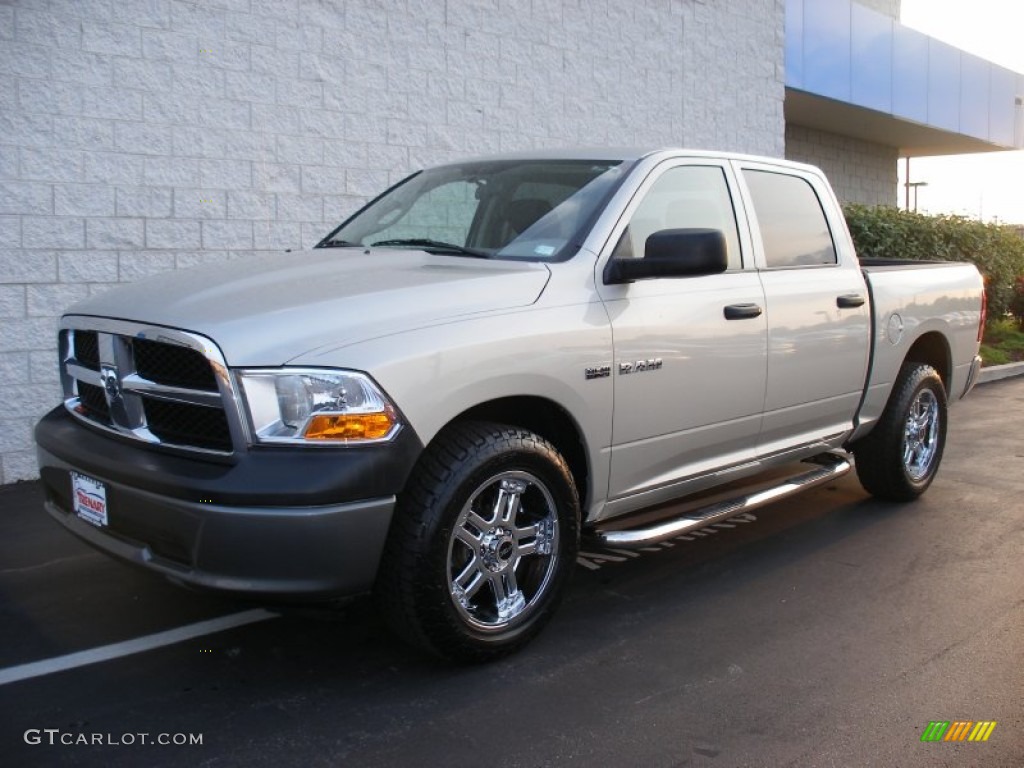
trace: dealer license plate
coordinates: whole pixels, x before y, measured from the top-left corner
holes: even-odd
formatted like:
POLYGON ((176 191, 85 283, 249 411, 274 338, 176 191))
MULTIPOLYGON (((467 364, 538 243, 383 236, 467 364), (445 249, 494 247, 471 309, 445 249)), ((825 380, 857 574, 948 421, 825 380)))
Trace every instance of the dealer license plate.
POLYGON ((108 526, 106 488, 103 483, 90 477, 71 472, 73 509, 76 515, 86 521, 99 527, 104 527, 108 526))

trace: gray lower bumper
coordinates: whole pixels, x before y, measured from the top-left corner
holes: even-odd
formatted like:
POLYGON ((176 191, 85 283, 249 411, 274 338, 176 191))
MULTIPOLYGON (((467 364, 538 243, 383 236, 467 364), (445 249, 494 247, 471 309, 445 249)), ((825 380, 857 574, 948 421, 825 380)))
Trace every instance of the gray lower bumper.
POLYGON ((71 509, 69 472, 76 468, 39 448, 40 467, 46 467, 46 510, 69 530, 98 549, 191 586, 264 597, 332 598, 368 592, 374 581, 394 507, 394 497, 312 507, 237 507, 171 498, 99 478, 106 486, 109 525, 102 529, 76 516, 71 509))

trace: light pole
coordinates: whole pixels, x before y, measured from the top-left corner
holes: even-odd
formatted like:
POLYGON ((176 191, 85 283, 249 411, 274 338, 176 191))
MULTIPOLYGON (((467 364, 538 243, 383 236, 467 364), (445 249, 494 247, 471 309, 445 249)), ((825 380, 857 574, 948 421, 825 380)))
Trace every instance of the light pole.
POLYGON ((912 187, 914 194, 914 204, 913 211, 917 214, 918 208, 918 191, 920 187, 927 186, 928 182, 923 181, 911 182, 909 180, 906 182, 907 192, 907 205, 909 210, 909 192, 912 187))
POLYGON ((910 191, 912 187, 914 191, 914 212, 916 213, 918 209, 918 188, 921 186, 927 186, 927 182, 911 182, 911 165, 909 154, 905 159, 905 181, 904 185, 905 189, 905 210, 910 212, 910 191))

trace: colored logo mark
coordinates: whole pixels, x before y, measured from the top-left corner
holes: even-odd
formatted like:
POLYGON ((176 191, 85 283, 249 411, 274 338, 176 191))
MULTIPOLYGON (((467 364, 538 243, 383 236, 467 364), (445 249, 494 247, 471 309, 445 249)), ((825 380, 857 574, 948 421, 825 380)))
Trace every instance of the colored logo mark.
POLYGON ((996 721, 930 721, 928 725, 923 732, 921 738, 921 742, 960 742, 965 741, 978 742, 987 741, 991 735, 997 723, 996 721))

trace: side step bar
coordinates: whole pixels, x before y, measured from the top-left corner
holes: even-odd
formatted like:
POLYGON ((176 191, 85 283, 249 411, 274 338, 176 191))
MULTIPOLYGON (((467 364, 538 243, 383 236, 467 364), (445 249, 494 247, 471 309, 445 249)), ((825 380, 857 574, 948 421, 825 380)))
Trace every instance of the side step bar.
POLYGON ((646 546, 667 540, 686 532, 698 529, 786 498, 801 492, 837 479, 850 471, 851 465, 846 457, 833 453, 824 453, 804 461, 816 465, 816 469, 791 477, 778 485, 749 494, 718 502, 702 508, 690 511, 680 517, 660 521, 647 527, 626 530, 594 531, 593 536, 603 545, 625 548, 646 546))

